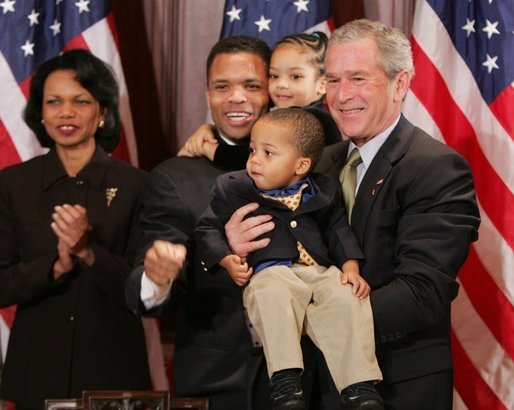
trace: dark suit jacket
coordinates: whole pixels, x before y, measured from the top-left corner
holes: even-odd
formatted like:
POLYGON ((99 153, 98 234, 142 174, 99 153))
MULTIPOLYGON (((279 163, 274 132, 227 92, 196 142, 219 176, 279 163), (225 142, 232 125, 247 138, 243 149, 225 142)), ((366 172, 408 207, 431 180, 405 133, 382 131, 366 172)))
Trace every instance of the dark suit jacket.
MULTIPOLYGON (((136 265, 127 283, 127 299, 130 306, 137 312, 148 315, 162 314, 162 307, 146 311, 140 300, 141 278, 143 271, 144 254, 156 239, 186 244, 188 251, 188 261, 179 281, 172 285, 172 294, 167 307, 171 304, 179 305, 180 311, 176 334, 173 369, 174 392, 178 396, 209 396, 211 409, 269 409, 269 398, 268 381, 262 349, 253 347, 243 313, 242 290, 232 280, 225 270, 220 270, 215 276, 206 274, 195 251, 194 229, 202 212, 211 200, 210 192, 217 176, 229 170, 215 165, 206 158, 175 157, 164 161, 152 171, 143 202, 143 239, 140 245, 136 265), (267 403, 263 406, 252 407, 252 402, 261 400, 267 403), (256 386, 264 386, 264 390, 257 390, 256 386), (185 294, 180 293, 185 288, 185 294)), ((304 379, 307 385, 313 377, 314 347, 305 343, 306 350, 304 379)))
POLYGON ((224 225, 238 208, 250 202, 257 202, 261 205, 254 214, 271 214, 276 226, 267 236, 271 238, 270 245, 249 255, 248 260, 250 266, 256 267, 263 262, 279 260, 293 261, 298 259, 297 241, 301 242, 310 255, 321 265, 328 266, 335 265, 339 267, 348 259, 362 259, 362 255, 354 235, 347 222, 347 218, 341 200, 340 184, 336 179, 324 174, 310 174, 316 194, 293 211, 283 204, 275 200, 263 197, 256 188, 247 173, 243 170, 225 174, 217 178, 212 202, 202 215, 197 228, 198 253, 208 269, 216 266, 222 258, 232 253, 226 240, 224 225))
POLYGON ((145 389, 151 387, 148 371, 144 335, 140 320, 126 306, 124 296, 124 282, 130 271, 135 249, 135 237, 139 230, 138 221, 141 195, 146 177, 146 173, 109 157, 99 148, 91 161, 75 178, 68 177, 55 151, 1 171, 0 176, 0 306, 17 305, 17 311, 11 333, 6 361, 2 376, 1 397, 30 408, 41 409, 45 398, 80 397, 83 389, 145 389), (53 264, 57 257, 57 238, 50 227, 54 206, 64 204, 80 204, 86 208, 92 229, 89 239, 95 254, 95 263, 90 267, 80 264, 74 270, 57 281, 50 279, 53 264), (106 201, 106 188, 119 188, 109 208, 106 201))
MULTIPOLYGON (((220 167, 224 169, 237 170, 245 168, 249 155, 249 150, 248 146, 249 142, 249 136, 239 145, 229 145, 225 143, 220 143, 214 153, 213 163, 216 167, 220 167)), ((212 128, 215 137, 220 141, 222 141, 216 128, 212 128)))
POLYGON ((325 146, 331 145, 335 143, 341 142, 342 139, 341 134, 336 123, 325 105, 323 99, 319 99, 304 107, 303 108, 307 111, 315 115, 321 123, 323 127, 325 136, 325 146))
POLYGON ((229 170, 214 166, 207 158, 174 157, 163 162, 150 173, 150 179, 143 199, 143 239, 140 245, 136 265, 127 284, 127 299, 130 306, 139 313, 154 315, 163 313, 161 308, 146 312, 140 300, 141 277, 143 272, 144 254, 156 239, 185 244, 188 249, 188 261, 179 281, 173 284, 170 302, 180 307, 179 321, 177 325, 173 369, 174 392, 178 396, 209 396, 213 408, 244 408, 249 401, 251 386, 262 360, 262 354, 254 355, 250 337, 244 321, 241 290, 234 284, 226 273, 221 273, 215 280, 206 282, 195 256, 194 237, 194 228, 201 213, 210 201, 210 192, 216 177, 229 170))
MULTIPOLYGON (((465 160, 449 147, 437 141, 410 123, 402 116, 398 124, 378 152, 366 173, 357 194, 351 223, 365 256, 362 274, 372 288, 371 297, 377 346, 377 355, 385 383, 394 383, 452 368, 450 341, 450 303, 457 296, 458 286, 455 278, 468 253, 471 242, 477 239, 479 218, 472 175, 465 160)), ((326 148, 317 170, 338 174, 346 161, 348 141, 326 148)))

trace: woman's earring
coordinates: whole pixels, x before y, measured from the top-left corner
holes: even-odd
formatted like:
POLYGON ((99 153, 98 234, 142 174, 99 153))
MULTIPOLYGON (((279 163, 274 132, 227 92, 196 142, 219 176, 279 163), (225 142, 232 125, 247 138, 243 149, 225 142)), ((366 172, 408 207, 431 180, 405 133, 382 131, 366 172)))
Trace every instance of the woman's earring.
POLYGON ((40 121, 43 126, 45 122, 43 118, 42 117, 41 121, 40 121))
POLYGON ((99 125, 98 123, 98 128, 103 128, 105 124, 104 120, 100 120, 99 125))

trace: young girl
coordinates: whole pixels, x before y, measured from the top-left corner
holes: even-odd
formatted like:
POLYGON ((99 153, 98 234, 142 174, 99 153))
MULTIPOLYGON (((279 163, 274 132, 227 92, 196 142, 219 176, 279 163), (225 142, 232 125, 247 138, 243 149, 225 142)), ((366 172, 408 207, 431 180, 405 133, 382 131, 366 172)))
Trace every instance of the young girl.
POLYGON ((270 66, 268 90, 271 98, 276 108, 285 108, 293 106, 307 106, 313 103, 321 102, 326 90, 325 83, 325 74, 324 59, 328 40, 326 35, 320 31, 312 34, 301 33, 284 37, 273 49, 270 66))
MULTIPOLYGON (((341 135, 334 121, 325 107, 323 100, 325 93, 325 72, 324 61, 328 40, 326 34, 322 32, 315 32, 311 34, 301 33, 285 36, 274 47, 271 58, 268 90, 275 108, 285 108, 293 106, 301 106, 317 116, 324 128, 325 136, 325 145, 329 145, 341 140, 341 135)), ((215 163, 227 165, 227 160, 233 168, 245 168, 248 155, 248 145, 229 146, 225 145, 218 149, 218 143, 212 132, 212 125, 204 124, 197 129, 178 153, 179 156, 205 156, 215 163)))

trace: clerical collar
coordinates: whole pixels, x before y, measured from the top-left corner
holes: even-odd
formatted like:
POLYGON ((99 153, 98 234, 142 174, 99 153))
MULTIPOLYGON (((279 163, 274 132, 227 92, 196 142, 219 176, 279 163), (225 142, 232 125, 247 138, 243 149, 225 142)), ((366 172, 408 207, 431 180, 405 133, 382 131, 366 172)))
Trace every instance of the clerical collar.
POLYGON ((235 141, 232 139, 226 136, 219 130, 217 130, 219 138, 228 145, 233 146, 237 146, 242 145, 242 141, 245 141, 247 137, 244 138, 240 141, 235 141))

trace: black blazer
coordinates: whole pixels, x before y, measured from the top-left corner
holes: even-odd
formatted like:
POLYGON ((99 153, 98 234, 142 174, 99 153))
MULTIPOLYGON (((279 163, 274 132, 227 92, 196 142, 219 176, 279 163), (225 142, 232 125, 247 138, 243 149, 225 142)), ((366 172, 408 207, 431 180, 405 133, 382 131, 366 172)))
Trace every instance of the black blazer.
POLYGON ((316 262, 327 267, 331 265, 341 266, 347 259, 362 259, 362 255, 354 235, 347 222, 346 214, 341 201, 340 183, 327 174, 311 174, 315 195, 303 203, 294 211, 277 201, 261 196, 246 171, 237 171, 217 177, 213 194, 214 198, 210 205, 203 213, 197 228, 198 253, 208 269, 216 266, 222 258, 232 253, 226 241, 224 226, 233 213, 240 207, 251 202, 257 202, 261 205, 253 215, 271 214, 275 223, 275 229, 264 236, 271 238, 270 245, 247 256, 249 264, 254 267, 265 261, 282 260, 298 260, 297 242, 299 240, 316 262))
POLYGON ((29 408, 42 408, 45 398, 81 397, 82 390, 120 389, 125 390, 151 388, 147 361, 144 335, 140 320, 127 308, 124 297, 124 283, 132 265, 139 225, 140 198, 147 174, 109 156, 98 147, 91 161, 75 178, 68 177, 55 151, 1 171, 0 176, 0 307, 17 304, 17 311, 11 332, 6 361, 2 374, 1 397, 29 408), (52 213, 55 206, 63 203, 80 204, 86 208, 92 229, 89 239, 95 254, 95 263, 90 267, 80 264, 70 273, 55 281, 50 278, 53 264, 57 257, 57 238, 50 227, 52 213), (106 198, 106 188, 119 188, 109 207, 106 198))
MULTIPOLYGON (((452 368, 450 341, 450 304, 458 292, 456 277, 469 252, 470 243, 477 239, 480 219, 471 172, 465 160, 451 148, 437 141, 409 122, 402 116, 398 124, 378 152, 366 173, 357 193, 351 224, 365 255, 361 273, 372 287, 371 298, 374 320, 378 359, 385 383, 394 383, 452 368)), ((346 160, 348 141, 326 148, 317 170, 338 175, 346 160)))
POLYGON ((212 408, 250 408, 252 386, 263 359, 261 351, 255 354, 243 314, 241 290, 230 279, 228 273, 222 274, 209 283, 204 282, 201 268, 196 256, 194 244, 194 228, 202 211, 209 204, 211 188, 216 177, 229 169, 214 166, 207 158, 174 157, 163 162, 151 172, 149 182, 144 195, 142 220, 143 232, 135 267, 127 283, 127 301, 134 311, 147 315, 159 315, 168 310, 171 305, 178 306, 179 311, 174 350, 173 371, 174 392, 176 396, 209 396, 212 408), (185 244, 188 250, 187 264, 179 280, 174 283, 169 303, 147 312, 140 300, 141 278, 143 273, 144 254, 156 239, 185 244))
MULTIPOLYGON (((206 275, 196 251, 194 240, 194 229, 202 212, 212 199, 210 193, 216 178, 229 170, 215 165, 205 158, 174 157, 163 162, 152 171, 144 197, 142 218, 143 232, 135 267, 127 283, 127 301, 134 311, 147 315, 160 315, 173 305, 178 305, 179 315, 176 333, 173 368, 174 393, 178 396, 209 396, 212 409, 270 409, 269 399, 268 380, 262 348, 254 348, 243 313, 242 290, 232 280, 225 270, 219 270, 216 275, 206 275), (144 254, 156 239, 185 244, 188 250, 187 263, 178 281, 174 283, 169 301, 161 307, 146 311, 140 300, 141 278, 144 268, 144 254), (254 402, 265 401, 265 404, 252 407, 254 402)), ((314 345, 304 342, 305 370, 303 374, 307 399, 313 375, 316 357, 314 345)))
POLYGON ((331 115, 322 98, 311 103, 303 108, 307 111, 315 115, 321 123, 323 127, 325 136, 325 146, 328 146, 338 142, 341 142, 342 138, 341 134, 335 121, 331 115))

